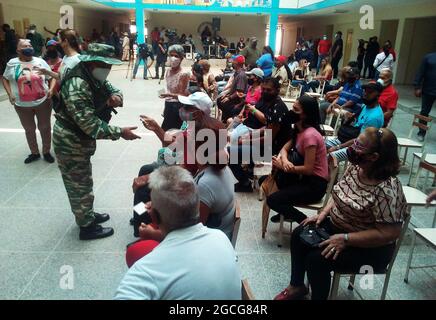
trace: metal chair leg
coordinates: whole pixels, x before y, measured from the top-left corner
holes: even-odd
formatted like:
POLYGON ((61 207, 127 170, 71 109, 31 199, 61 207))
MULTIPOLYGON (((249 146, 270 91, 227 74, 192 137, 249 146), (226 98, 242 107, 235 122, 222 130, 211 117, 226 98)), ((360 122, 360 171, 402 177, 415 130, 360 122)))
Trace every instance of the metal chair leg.
POLYGON ((413 173, 413 168, 415 156, 414 154, 412 158, 412 162, 411 164, 409 176, 407 185, 410 186, 411 186, 411 182, 413 173))
POLYGON ((279 234, 279 242, 278 247, 282 247, 283 245, 283 232, 284 220, 284 216, 282 215, 280 215, 280 219, 279 234))
POLYGON ((405 283, 409 283, 408 282, 409 273, 413 256, 414 249, 416 241, 416 233, 414 230, 413 234, 412 243, 409 255, 408 262, 406 268, 406 272, 404 280, 405 283))
POLYGON ((335 272, 334 273, 332 283, 331 292, 330 290, 330 295, 329 299, 331 300, 335 300, 337 299, 339 286, 340 280, 340 274, 335 272))
POLYGON ((350 278, 349 282, 348 289, 349 290, 353 291, 354 290, 354 286, 356 277, 356 274, 353 274, 350 278))
POLYGON ((436 226, 436 210, 435 208, 434 218, 433 219, 432 228, 435 228, 436 226))

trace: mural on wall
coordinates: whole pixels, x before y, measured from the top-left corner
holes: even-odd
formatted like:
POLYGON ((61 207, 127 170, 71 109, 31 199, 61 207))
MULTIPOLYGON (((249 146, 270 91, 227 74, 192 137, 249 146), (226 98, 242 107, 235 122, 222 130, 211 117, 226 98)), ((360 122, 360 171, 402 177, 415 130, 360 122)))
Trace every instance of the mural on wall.
POLYGON ((148 4, 176 5, 186 5, 214 7, 254 7, 271 8, 271 0, 143 0, 143 3, 148 4))

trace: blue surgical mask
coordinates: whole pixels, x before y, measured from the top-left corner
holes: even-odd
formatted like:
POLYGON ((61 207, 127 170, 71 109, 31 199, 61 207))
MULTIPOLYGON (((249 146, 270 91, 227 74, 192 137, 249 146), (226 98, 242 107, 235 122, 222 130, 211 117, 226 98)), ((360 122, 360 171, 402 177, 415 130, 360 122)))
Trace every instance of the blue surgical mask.
POLYGON ((22 49, 21 52, 24 56, 28 57, 32 57, 33 56, 35 52, 33 48, 24 48, 26 49, 22 49))

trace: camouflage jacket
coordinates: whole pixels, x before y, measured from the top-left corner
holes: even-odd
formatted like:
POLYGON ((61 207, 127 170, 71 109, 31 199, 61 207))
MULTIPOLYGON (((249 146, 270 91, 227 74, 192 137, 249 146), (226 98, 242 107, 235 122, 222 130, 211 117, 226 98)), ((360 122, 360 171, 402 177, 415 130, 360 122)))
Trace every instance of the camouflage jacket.
MULTIPOLYGON (((62 86, 61 95, 66 108, 56 115, 57 119, 61 118, 61 122, 65 122, 69 123, 72 119, 78 127, 88 136, 93 139, 107 139, 118 140, 121 136, 121 128, 109 125, 98 117, 95 113, 95 111, 91 87, 87 82, 80 78, 76 77, 67 80, 62 86)), ((107 81, 104 84, 109 92, 120 97, 122 100, 123 96, 121 91, 115 88, 107 81)))

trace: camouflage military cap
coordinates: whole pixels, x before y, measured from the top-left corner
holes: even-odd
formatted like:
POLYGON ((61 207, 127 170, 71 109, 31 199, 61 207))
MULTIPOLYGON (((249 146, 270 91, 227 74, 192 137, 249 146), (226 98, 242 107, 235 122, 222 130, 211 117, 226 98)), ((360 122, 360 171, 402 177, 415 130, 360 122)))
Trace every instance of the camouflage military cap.
POLYGON ((84 62, 100 61, 110 65, 120 65, 123 63, 119 59, 115 58, 115 51, 114 47, 109 45, 98 43, 92 43, 88 45, 88 50, 78 57, 79 59, 84 62))

